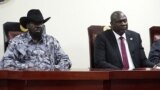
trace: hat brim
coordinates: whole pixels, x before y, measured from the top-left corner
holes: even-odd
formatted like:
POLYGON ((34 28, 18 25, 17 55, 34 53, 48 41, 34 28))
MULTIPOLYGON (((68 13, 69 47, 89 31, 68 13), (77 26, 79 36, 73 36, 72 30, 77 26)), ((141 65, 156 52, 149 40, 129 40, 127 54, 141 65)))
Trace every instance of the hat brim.
POLYGON ((42 24, 47 22, 51 17, 46 18, 46 19, 38 21, 40 20, 38 20, 36 21, 30 18, 26 17, 21 17, 20 20, 20 25, 21 23, 23 27, 26 27, 27 24, 31 22, 38 24, 42 24))

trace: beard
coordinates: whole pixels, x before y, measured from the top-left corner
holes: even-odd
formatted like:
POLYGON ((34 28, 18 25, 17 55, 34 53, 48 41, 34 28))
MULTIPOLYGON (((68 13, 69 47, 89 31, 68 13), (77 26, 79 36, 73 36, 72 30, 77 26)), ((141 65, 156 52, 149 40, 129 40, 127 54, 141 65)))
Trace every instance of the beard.
POLYGON ((38 31, 29 31, 30 34, 33 39, 40 40, 42 39, 42 35, 43 31, 42 29, 38 31))

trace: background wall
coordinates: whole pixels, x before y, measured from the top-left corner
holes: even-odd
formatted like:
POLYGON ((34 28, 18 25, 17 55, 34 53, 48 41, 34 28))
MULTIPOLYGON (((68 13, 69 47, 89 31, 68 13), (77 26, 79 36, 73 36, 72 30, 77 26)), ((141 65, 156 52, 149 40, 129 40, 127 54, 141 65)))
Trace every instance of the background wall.
POLYGON ((143 43, 142 43, 145 49, 146 55, 148 56, 149 51, 150 47, 149 32, 149 28, 152 26, 156 26, 160 25, 160 0, 10 0, 6 3, 2 4, 0 4, 0 57, 1 59, 4 53, 3 50, 3 25, 6 21, 16 21, 18 22, 20 17, 22 16, 26 16, 28 10, 33 9, 31 8, 36 8, 40 9, 44 16, 44 18, 51 17, 51 19, 46 23, 47 33, 52 35, 58 39, 65 52, 69 55, 73 65, 72 69, 73 68, 89 68, 89 52, 88 35, 87 28, 91 25, 109 25, 110 21, 110 15, 113 11, 117 10, 121 10, 122 11, 126 14, 128 18, 129 28, 140 33, 142 38, 143 43))

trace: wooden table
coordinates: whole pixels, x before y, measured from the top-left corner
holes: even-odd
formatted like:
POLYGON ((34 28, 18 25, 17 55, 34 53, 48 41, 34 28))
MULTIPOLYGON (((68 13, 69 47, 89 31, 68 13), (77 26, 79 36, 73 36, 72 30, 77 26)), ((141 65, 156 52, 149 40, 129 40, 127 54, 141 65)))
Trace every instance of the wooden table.
POLYGON ((160 71, 156 70, 134 70, 130 71, 124 70, 115 71, 105 70, 79 70, 59 71, 16 71, 0 70, 0 90, 152 90, 159 89, 160 87, 160 71))

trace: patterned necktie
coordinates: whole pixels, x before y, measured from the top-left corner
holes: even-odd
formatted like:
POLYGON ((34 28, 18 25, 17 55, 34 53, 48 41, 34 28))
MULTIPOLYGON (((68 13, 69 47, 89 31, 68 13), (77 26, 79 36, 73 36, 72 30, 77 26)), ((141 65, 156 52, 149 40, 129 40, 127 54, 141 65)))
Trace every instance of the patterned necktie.
POLYGON ((123 62, 123 69, 129 69, 128 59, 126 51, 126 48, 124 42, 124 37, 120 37, 120 44, 122 56, 123 62))

